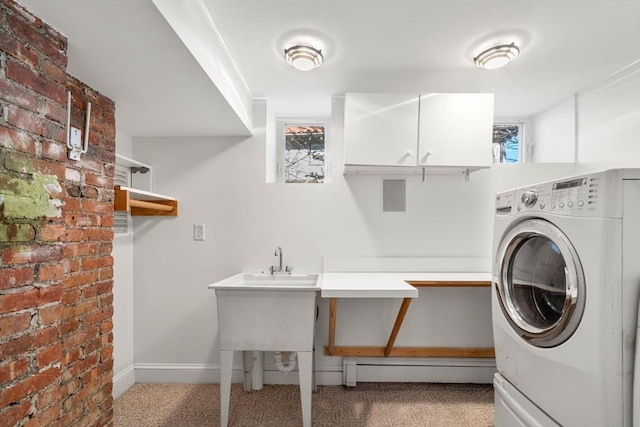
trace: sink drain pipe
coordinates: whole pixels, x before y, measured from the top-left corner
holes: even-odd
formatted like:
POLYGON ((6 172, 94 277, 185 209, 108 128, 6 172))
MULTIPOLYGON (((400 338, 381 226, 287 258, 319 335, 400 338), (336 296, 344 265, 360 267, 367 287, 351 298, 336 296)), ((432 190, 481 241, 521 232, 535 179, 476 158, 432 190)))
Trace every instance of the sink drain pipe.
POLYGON ((287 363, 286 365, 283 361, 283 355, 285 352, 283 352, 278 351, 273 353, 274 355, 274 363, 276 368, 281 372, 286 374, 294 370, 296 366, 297 356, 296 352, 288 352, 287 363))

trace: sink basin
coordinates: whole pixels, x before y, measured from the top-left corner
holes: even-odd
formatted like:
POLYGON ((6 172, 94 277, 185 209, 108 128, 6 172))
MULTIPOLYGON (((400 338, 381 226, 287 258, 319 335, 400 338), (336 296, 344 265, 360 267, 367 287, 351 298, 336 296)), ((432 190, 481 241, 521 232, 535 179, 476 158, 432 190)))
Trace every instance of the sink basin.
POLYGON ((238 289, 247 290, 251 289, 260 290, 290 290, 297 289, 319 291, 318 274, 282 274, 254 273, 245 273, 237 274, 208 286, 209 289, 238 289))

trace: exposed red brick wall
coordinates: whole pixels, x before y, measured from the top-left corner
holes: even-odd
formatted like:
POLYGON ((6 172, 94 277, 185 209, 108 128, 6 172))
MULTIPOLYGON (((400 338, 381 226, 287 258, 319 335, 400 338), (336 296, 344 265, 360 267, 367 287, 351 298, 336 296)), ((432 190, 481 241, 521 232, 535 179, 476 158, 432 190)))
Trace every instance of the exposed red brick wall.
POLYGON ((111 426, 113 348, 112 344, 113 260, 111 256, 113 236, 113 175, 115 155, 115 123, 113 102, 67 74, 67 39, 13 0, 0 0, 0 426, 111 426), (66 138, 66 93, 72 91, 72 126, 84 130, 87 102, 92 102, 89 152, 78 162, 67 159, 66 138))

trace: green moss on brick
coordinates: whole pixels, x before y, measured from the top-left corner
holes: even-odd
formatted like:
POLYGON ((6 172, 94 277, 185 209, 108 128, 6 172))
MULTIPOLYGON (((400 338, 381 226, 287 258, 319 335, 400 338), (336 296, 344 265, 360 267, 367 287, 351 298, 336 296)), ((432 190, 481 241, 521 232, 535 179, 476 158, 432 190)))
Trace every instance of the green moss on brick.
POLYGON ((58 193, 62 191, 55 175, 46 175, 39 173, 35 173, 31 182, 17 178, 9 179, 7 188, 0 189, 0 194, 4 201, 2 206, 5 218, 10 219, 35 219, 45 217, 61 217, 62 200, 49 197, 52 193, 58 193))

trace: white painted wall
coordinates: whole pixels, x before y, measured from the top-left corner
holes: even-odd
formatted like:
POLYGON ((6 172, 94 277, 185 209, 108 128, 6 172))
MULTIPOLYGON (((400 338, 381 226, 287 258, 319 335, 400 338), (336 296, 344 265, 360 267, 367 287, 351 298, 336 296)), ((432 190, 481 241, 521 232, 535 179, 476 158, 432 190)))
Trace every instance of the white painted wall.
MULTIPOLYGON (((135 383, 134 362, 133 315, 134 310, 133 297, 133 237, 126 235, 117 235, 114 239, 113 245, 114 269, 114 285, 113 290, 114 298, 113 331, 114 339, 113 395, 115 399, 135 383)), ((116 152, 127 157, 132 157, 132 140, 130 136, 118 129, 116 135, 116 152)))
POLYGON ((528 161, 552 163, 553 162, 566 162, 571 163, 576 161, 576 128, 575 97, 570 98, 534 117, 533 124, 534 130, 533 155, 528 157, 528 161))
POLYGON ((640 167, 640 59, 634 63, 592 88, 578 94, 577 99, 578 133, 578 147, 577 162, 609 162, 631 166, 640 167))
POLYGON ((611 166, 640 166, 640 61, 636 61, 603 81, 599 82, 557 105, 535 116, 533 120, 534 126, 535 147, 533 161, 538 162, 561 162, 598 163, 611 166))
MULTIPOLYGON (((136 376, 140 380, 158 380, 160 371, 165 372, 163 379, 190 376, 194 380, 216 380, 216 369, 219 364, 215 294, 207 289, 208 284, 242 270, 267 268, 276 261, 273 252, 276 245, 283 246, 285 264, 293 266, 295 271, 321 271, 323 256, 488 256, 491 247, 493 191, 489 172, 475 172, 468 183, 461 176, 429 177, 425 184, 417 177, 407 178, 407 213, 381 213, 381 181, 379 177, 334 175, 332 183, 320 185, 265 184, 265 130, 259 127, 252 138, 180 139, 134 139, 134 158, 154 167, 154 191, 178 197, 180 205, 178 218, 134 218, 136 376), (205 223, 207 239, 203 242, 192 241, 193 223, 205 223), (207 371, 200 375, 193 372, 199 367, 207 371), (171 370, 185 375, 171 376, 171 370)), ((429 297, 413 304, 396 345, 492 345, 489 290, 463 290, 449 292, 433 291, 429 297), (450 316, 445 320, 440 318, 445 312, 450 316)), ((340 325, 337 338, 340 343, 368 342, 373 345, 384 344, 399 306, 399 301, 362 301, 341 304, 341 313, 353 312, 358 320, 340 325)), ((342 162, 342 101, 335 101, 332 125, 334 139, 329 159, 335 166, 342 162)), ((322 302, 317 336, 326 344, 327 330, 327 305, 322 302)), ((341 367, 341 358, 321 358, 318 368, 330 370, 341 367)))

